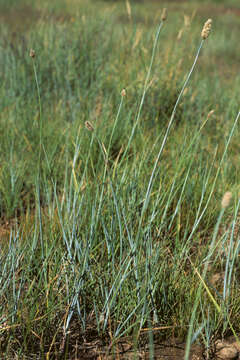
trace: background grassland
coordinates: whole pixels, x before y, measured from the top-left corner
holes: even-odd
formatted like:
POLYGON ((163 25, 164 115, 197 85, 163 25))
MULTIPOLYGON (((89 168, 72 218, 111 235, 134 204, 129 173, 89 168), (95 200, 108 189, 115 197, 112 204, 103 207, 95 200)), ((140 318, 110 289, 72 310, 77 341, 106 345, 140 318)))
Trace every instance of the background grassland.
POLYGON ((213 337, 239 331, 239 245, 238 222, 239 192, 239 125, 233 126, 239 110, 239 66, 240 56, 238 36, 240 7, 238 2, 194 2, 130 2, 131 12, 125 2, 95 1, 23 1, 1 2, 0 70, 1 74, 0 105, 0 212, 1 216, 0 289, 0 351, 8 357, 35 354, 69 358, 74 351, 82 352, 82 342, 98 339, 113 346, 122 337, 131 336, 137 348, 143 328, 161 328, 146 340, 152 342, 171 336, 187 336, 194 303, 197 308, 193 323, 193 333, 208 347, 213 337), (153 169, 173 108, 200 43, 201 26, 210 16, 213 20, 213 32, 205 42, 192 77, 177 109, 174 122, 161 156, 157 163, 150 194, 148 189, 153 169), (135 125, 161 11, 167 5, 169 15, 160 35, 145 99, 133 137, 129 142, 135 125), (220 212, 222 195, 228 190, 233 193, 233 200, 226 212, 220 212), (211 260, 207 269, 205 290, 194 269, 202 274, 207 259, 211 260), (93 133, 85 130, 84 121, 90 121, 95 129, 93 133), (29 56, 30 47, 37 53, 33 61, 29 56), (217 285, 210 280, 215 274, 220 276, 217 285), (215 303, 207 294, 206 287, 212 293, 215 303), (126 98, 120 95, 122 88, 126 88, 126 98), (219 231, 215 240, 214 229, 219 231), (214 248, 209 247, 214 238, 214 248), (77 341, 79 348, 74 350, 77 341))

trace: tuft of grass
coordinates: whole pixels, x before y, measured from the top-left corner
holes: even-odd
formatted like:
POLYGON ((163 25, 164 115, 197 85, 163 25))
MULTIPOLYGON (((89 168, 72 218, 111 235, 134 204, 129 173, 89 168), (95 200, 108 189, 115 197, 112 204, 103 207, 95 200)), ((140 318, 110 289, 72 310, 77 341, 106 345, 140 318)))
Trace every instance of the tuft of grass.
MULTIPOLYGON (((173 336, 187 338, 186 360, 193 341, 201 341, 208 350, 215 338, 232 332, 236 337, 239 331, 239 202, 238 198, 239 186, 239 101, 238 97, 239 77, 233 67, 229 70, 227 56, 224 52, 223 39, 227 36, 228 24, 219 32, 220 18, 214 19, 214 29, 209 38, 200 35, 202 16, 181 4, 169 6, 168 17, 155 16, 156 4, 118 3, 88 2, 79 4, 73 0, 69 9, 66 2, 44 2, 40 10, 38 2, 27 1, 31 9, 42 12, 38 22, 14 35, 7 25, 1 24, 0 55, 2 85, 1 89, 0 140, 1 147, 0 188, 0 204, 1 226, 8 229, 0 243, 0 353, 9 358, 31 356, 77 358, 85 351, 84 344, 97 341, 106 354, 116 353, 119 341, 129 338, 136 352, 143 342, 148 343, 153 359, 155 342, 173 336), (222 194, 229 190, 232 194, 232 203, 220 205, 222 194), (211 280, 214 275, 223 273, 222 281, 216 285, 211 280), (37 57, 29 56, 29 49, 35 49, 37 57), (227 79, 222 70, 222 65, 230 75, 227 79)), ((232 34, 227 45, 237 59, 236 40, 232 34)), ((234 26, 239 27, 238 19, 234 19, 234 26)))

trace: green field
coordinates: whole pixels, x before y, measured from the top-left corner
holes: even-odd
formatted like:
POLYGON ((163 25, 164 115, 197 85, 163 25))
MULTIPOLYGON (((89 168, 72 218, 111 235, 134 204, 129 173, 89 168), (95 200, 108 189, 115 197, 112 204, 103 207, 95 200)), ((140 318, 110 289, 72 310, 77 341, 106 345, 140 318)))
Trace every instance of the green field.
POLYGON ((155 345, 171 338, 180 339, 186 344, 185 359, 190 359, 190 343, 200 344, 209 358, 213 357, 215 340, 233 335, 237 343, 240 332, 240 267, 239 262, 240 240, 240 192, 239 131, 240 49, 239 45, 240 15, 240 0, 192 1, 28 0, 0 0, 0 79, 0 347, 0 359, 86 359, 128 359, 127 355, 120 355, 120 343, 128 344, 133 354, 144 348, 149 359, 157 359, 155 345), (210 36, 204 41, 201 36, 203 25, 210 17, 213 21, 210 36), (226 204, 221 200, 226 192, 231 192, 232 197, 226 204), (162 9, 167 7, 167 21, 161 21, 162 9), (36 56, 29 56, 32 48, 36 56))

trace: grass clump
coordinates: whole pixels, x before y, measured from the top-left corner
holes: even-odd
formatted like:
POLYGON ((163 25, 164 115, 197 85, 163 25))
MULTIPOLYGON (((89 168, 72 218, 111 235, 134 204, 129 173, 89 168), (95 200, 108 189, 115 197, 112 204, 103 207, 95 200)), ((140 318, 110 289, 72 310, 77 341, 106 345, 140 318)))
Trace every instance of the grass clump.
MULTIPOLYGON (((91 16, 92 7, 88 5, 88 12, 72 15, 69 8, 69 18, 63 22, 44 13, 38 23, 7 42, 12 35, 7 26, 2 25, 1 54, 2 74, 0 127, 1 145, 0 200, 2 232, 0 259, 0 352, 11 358, 34 354, 48 358, 75 358, 87 351, 86 342, 99 341, 97 347, 106 354, 116 350, 120 340, 130 338, 136 350, 142 340, 149 344, 153 357, 155 341, 168 338, 170 334, 187 338, 186 358, 188 358, 191 342, 200 336, 205 346, 214 337, 232 332, 236 337, 239 330, 239 287, 237 258, 239 254, 238 208, 238 137, 239 105, 237 95, 239 78, 226 81, 216 68, 210 80, 208 73, 211 68, 211 45, 222 35, 215 32, 209 37, 209 19, 202 32, 193 17, 190 31, 184 31, 180 37, 168 16, 160 15, 155 29, 150 28, 148 21, 134 22, 136 13, 143 20, 144 3, 132 7, 126 22, 120 22, 127 10, 120 3, 114 11, 111 5, 104 5, 106 22, 99 16, 91 16), (211 277, 223 272, 225 276, 219 286, 213 285, 211 277), (222 194, 229 190, 234 195, 231 203, 221 202, 222 194)), ((60 18, 61 6, 56 4, 60 18)))

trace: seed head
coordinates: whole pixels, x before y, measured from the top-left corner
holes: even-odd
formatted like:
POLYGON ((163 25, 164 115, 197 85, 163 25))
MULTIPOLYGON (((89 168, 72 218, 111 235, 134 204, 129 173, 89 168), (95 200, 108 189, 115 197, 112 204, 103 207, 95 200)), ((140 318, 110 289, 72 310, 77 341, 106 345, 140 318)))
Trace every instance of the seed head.
POLYGON ((202 30, 201 35, 202 39, 205 40, 207 39, 210 33, 212 25, 212 19, 208 19, 205 23, 202 30))
POLYGON ((214 114, 215 110, 212 110, 208 113, 207 118, 208 119, 214 114))
POLYGON ((94 131, 94 128, 92 124, 88 121, 86 121, 85 124, 86 129, 90 131, 94 131))
POLYGON ((122 97, 125 97, 126 95, 126 90, 124 89, 122 89, 121 94, 122 97))
POLYGON ((190 27, 191 23, 191 19, 188 15, 184 15, 184 24, 186 27, 190 27))
POLYGON ((161 17, 161 20, 164 21, 167 19, 167 10, 168 9, 164 8, 163 9, 161 17))
POLYGON ((30 51, 29 55, 31 58, 35 58, 35 51, 32 49, 30 49, 30 51))
POLYGON ((225 193, 222 199, 221 205, 223 209, 227 208, 229 206, 231 198, 232 198, 232 193, 228 191, 228 192, 225 193))

